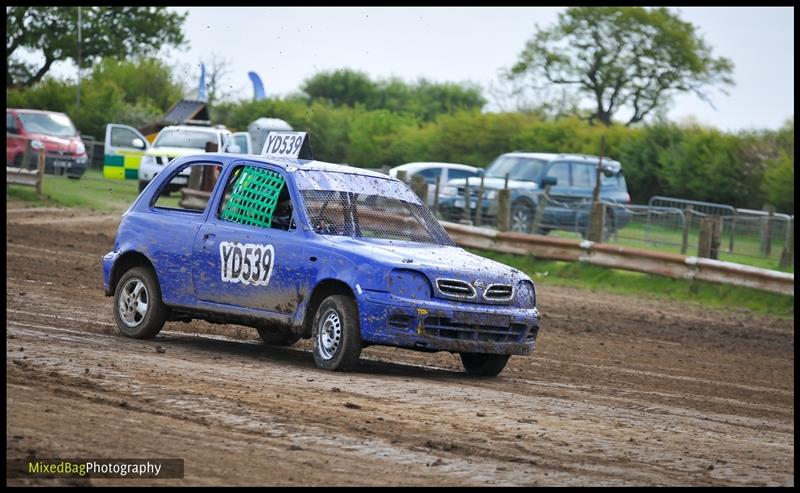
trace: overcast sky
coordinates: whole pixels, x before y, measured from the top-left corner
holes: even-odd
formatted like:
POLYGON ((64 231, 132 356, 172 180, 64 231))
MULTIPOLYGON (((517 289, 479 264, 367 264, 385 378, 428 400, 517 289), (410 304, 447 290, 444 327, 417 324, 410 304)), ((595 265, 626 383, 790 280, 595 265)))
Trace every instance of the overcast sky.
MULTIPOLYGON (((564 7, 307 7, 303 8, 253 7, 181 7, 174 10, 189 12, 184 28, 191 47, 183 51, 171 50, 165 54, 175 65, 184 67, 188 79, 197 84, 200 60, 208 62, 213 54, 230 62, 229 86, 235 99, 251 98, 253 93, 247 72, 253 70, 261 76, 268 96, 285 95, 298 90, 303 80, 319 71, 348 67, 365 72, 375 78, 397 76, 410 83, 422 77, 439 82, 474 82, 486 88, 497 84, 499 71, 513 64, 538 25, 545 27, 553 24, 564 7)), ((751 128, 776 128, 793 115, 794 99, 794 7, 683 7, 677 9, 682 19, 693 23, 712 48, 714 56, 724 56, 733 60, 735 85, 728 96, 715 91, 712 99, 717 110, 693 96, 684 96, 675 100, 668 113, 669 119, 681 121, 689 117, 724 130, 751 128)))

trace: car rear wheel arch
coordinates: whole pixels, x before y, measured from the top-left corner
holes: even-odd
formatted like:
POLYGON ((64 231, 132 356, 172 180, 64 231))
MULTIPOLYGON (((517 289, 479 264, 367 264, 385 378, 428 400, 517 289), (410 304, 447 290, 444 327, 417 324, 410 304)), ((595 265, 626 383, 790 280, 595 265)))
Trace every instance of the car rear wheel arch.
POLYGON ((137 251, 128 251, 119 257, 112 268, 109 285, 110 290, 113 293, 120 278, 129 270, 135 267, 145 267, 150 269, 156 277, 158 277, 151 261, 143 254, 137 251))

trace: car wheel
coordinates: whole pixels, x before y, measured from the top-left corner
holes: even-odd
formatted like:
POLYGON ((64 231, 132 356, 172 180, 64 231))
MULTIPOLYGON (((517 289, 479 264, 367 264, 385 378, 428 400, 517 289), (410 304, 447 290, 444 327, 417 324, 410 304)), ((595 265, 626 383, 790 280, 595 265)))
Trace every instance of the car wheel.
POLYGON ((140 193, 143 191, 149 182, 143 180, 139 180, 138 185, 138 189, 140 193))
POLYGON ((13 166, 18 168, 22 168, 24 163, 24 155, 20 153, 16 155, 13 159, 13 166))
POLYGON ((258 327, 257 329, 258 333, 262 340, 266 345, 283 346, 290 346, 299 340, 301 337, 285 329, 278 329, 268 326, 266 327, 258 327))
POLYGON ((162 328, 167 318, 168 310, 163 303, 158 283, 152 270, 146 267, 134 267, 126 272, 120 279, 115 288, 114 305, 114 313, 116 322, 119 329, 124 335, 135 338, 144 339, 155 337, 162 328))
POLYGON ((461 360, 466 372, 474 375, 491 376, 497 376, 505 367, 511 355, 484 354, 478 353, 460 353, 461 360))
POLYGON ((522 202, 513 205, 511 209, 511 230, 515 232, 530 233, 531 231, 534 218, 535 210, 531 205, 522 202))
POLYGON ((316 311, 312 330, 313 354, 316 365, 321 368, 335 371, 352 369, 357 363, 362 349, 357 307, 354 298, 342 295, 333 295, 324 299, 316 311))

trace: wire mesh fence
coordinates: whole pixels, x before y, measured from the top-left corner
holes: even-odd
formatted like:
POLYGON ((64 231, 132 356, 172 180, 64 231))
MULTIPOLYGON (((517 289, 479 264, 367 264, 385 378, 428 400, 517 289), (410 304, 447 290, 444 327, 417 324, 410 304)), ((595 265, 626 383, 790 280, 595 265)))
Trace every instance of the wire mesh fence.
MULTIPOLYGON (((699 255, 701 222, 706 217, 718 216, 721 224, 719 259, 771 269, 793 270, 794 215, 737 208, 729 205, 658 196, 652 198, 648 204, 634 204, 603 201, 606 207, 604 242, 624 246, 653 249, 687 255, 699 255)), ((579 239, 588 237, 591 220, 591 199, 584 197, 572 199, 556 198, 540 193, 538 202, 545 206, 523 211, 508 203, 511 229, 540 234, 579 239)), ((439 219, 470 224, 475 224, 477 217, 477 194, 470 189, 471 213, 465 211, 465 200, 459 201, 460 209, 447 208, 435 211, 439 219)), ((485 204, 479 219, 482 227, 497 229, 499 215, 495 204, 494 213, 484 213, 494 208, 485 204)))

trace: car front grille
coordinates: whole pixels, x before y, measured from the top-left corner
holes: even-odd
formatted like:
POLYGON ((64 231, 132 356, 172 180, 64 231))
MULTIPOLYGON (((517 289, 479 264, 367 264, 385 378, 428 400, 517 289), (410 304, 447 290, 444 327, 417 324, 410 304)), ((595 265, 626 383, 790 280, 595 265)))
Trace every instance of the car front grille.
POLYGON ((456 321, 450 318, 442 317, 426 317, 423 327, 426 334, 431 336, 468 341, 491 342, 521 342, 527 329, 526 325, 517 323, 507 326, 489 325, 464 321, 456 321))
POLYGON ((476 292, 473 286, 464 281, 449 279, 436 279, 437 287, 441 294, 454 297, 466 299, 470 299, 476 297, 476 292))
POLYGON ((486 289, 483 295, 485 299, 493 301, 508 301, 512 299, 514 294, 512 285, 498 284, 490 284, 486 289))

